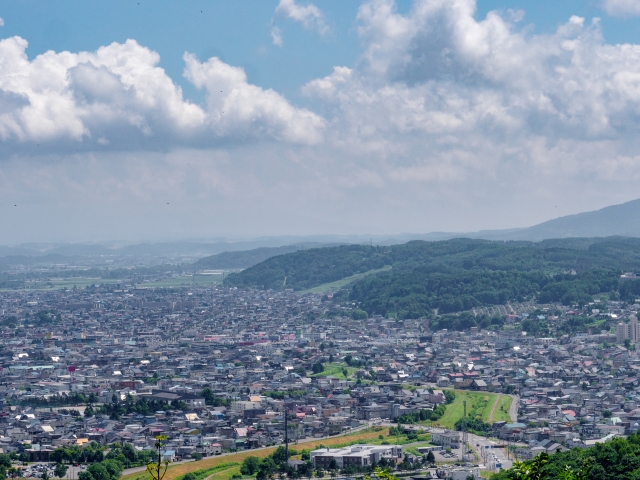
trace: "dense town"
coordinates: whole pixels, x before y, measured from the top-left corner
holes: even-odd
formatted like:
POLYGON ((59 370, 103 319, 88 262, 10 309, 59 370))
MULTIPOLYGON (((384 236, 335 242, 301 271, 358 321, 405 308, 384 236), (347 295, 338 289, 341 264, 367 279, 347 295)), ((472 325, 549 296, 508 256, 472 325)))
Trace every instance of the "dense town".
MULTIPOLYGON (((499 319, 486 330, 430 331, 428 319, 400 320, 364 316, 355 304, 335 304, 330 295, 217 287, 169 289, 148 289, 113 284, 68 290, 0 292, 1 347, 0 426, 2 452, 24 462, 74 463, 59 452, 71 448, 129 452, 125 467, 140 467, 156 449, 156 436, 166 436, 160 452, 164 461, 177 462, 284 444, 299 450, 310 440, 368 432, 392 425, 396 435, 376 435, 372 444, 313 449, 305 460, 317 471, 359 472, 381 462, 443 478, 466 478, 482 469, 496 470, 510 466, 512 458, 527 459, 537 455, 588 446, 640 430, 640 358, 635 347, 640 338, 636 312, 640 305, 603 301, 581 306, 518 304, 467 314, 490 314, 499 319), (445 418, 464 397, 468 416, 447 426, 445 418), (575 317, 593 323, 586 331, 564 333, 575 317), (522 328, 531 320, 545 326, 537 335, 522 328), (479 409, 486 407, 491 414, 483 417, 479 409)), ((306 463, 301 460, 289 460, 294 469, 306 463)), ((33 467, 23 475, 41 476, 33 467)))

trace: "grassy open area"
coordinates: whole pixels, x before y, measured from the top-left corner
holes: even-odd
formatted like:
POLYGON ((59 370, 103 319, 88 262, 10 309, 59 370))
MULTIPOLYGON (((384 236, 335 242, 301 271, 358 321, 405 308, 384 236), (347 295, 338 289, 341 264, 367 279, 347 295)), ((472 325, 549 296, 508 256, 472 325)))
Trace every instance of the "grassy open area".
POLYGON ((220 464, 213 467, 207 468, 202 469, 191 472, 194 480, 202 480, 210 476, 222 474, 231 469, 237 469, 239 472, 240 464, 237 462, 225 462, 227 463, 220 464))
MULTIPOLYGON (((242 452, 211 457, 196 462, 192 462, 170 466, 163 480, 175 480, 188 473, 199 470, 212 468, 217 466, 236 462, 240 464, 248 456, 263 458, 274 452, 276 447, 255 450, 247 450, 242 452)), ((308 442, 303 441, 295 445, 291 445, 291 448, 298 450, 306 449, 311 450, 323 446, 339 446, 347 444, 354 444, 360 442, 379 440, 379 434, 388 437, 389 428, 373 427, 375 428, 365 430, 351 434, 338 436, 326 439, 313 440, 308 442)), ((239 472, 239 465, 220 470, 212 476, 210 480, 228 480, 235 473, 239 472)), ((138 472, 122 476, 120 480, 150 480, 150 475, 146 472, 138 472)))
MULTIPOLYGON (((17 290, 51 290, 81 288, 93 285, 111 284, 122 283, 121 279, 82 277, 76 277, 74 278, 53 278, 45 280, 40 280, 26 281, 23 288, 17 290)), ((169 278, 154 282, 141 283, 137 286, 148 288, 171 288, 214 285, 222 283, 223 273, 218 274, 200 275, 169 278)))
MULTIPOLYGON (((241 475, 240 470, 241 466, 239 464, 238 466, 230 467, 220 470, 208 477, 208 480, 227 480, 231 479, 235 475, 241 475)), ((252 478, 254 477, 249 477, 252 478)))
POLYGON ((107 279, 83 277, 79 277, 75 278, 54 278, 46 280, 30 281, 26 281, 25 284, 24 289, 44 290, 71 289, 75 286, 78 288, 83 288, 90 285, 97 285, 122 282, 118 279, 107 279))
POLYGON ((431 446, 432 445, 430 442, 426 441, 425 442, 421 442, 413 444, 403 449, 404 451, 412 454, 418 456, 422 455, 417 449, 421 447, 431 446))
MULTIPOLYGON (((461 390, 455 390, 456 397, 453 403, 446 406, 446 412, 438 421, 433 423, 446 428, 453 429, 455 424, 463 415, 464 409, 463 403, 466 399, 467 405, 467 417, 473 417, 480 416, 483 421, 488 421, 498 394, 486 392, 476 392, 461 390)), ((494 417, 499 415, 497 410, 494 417)), ((507 409, 507 418, 508 416, 508 407, 507 409)))
POLYGON ((222 283, 223 274, 219 274, 205 275, 185 276, 165 279, 155 282, 142 283, 137 286, 148 288, 165 288, 178 287, 205 286, 222 283))
POLYGON ((405 434, 395 435, 384 434, 381 431, 377 438, 375 438, 364 440, 353 440, 334 445, 334 448, 350 446, 352 445, 365 443, 371 445, 403 445, 412 444, 417 442, 421 442, 430 446, 431 434, 421 434, 416 437, 410 438, 405 434))
POLYGON ((495 411, 493 421, 495 422, 500 421, 504 421, 511 422, 511 419, 509 413, 510 408, 513 400, 511 396, 507 395, 503 395, 500 399, 497 407, 495 411))
POLYGON ((301 293, 320 293, 320 294, 339 290, 348 284, 354 281, 369 275, 392 269, 391 266, 385 266, 384 268, 371 270, 363 273, 353 275, 334 282, 326 283, 310 289, 304 291, 301 293))
POLYGON ((342 370, 347 369, 347 377, 353 375, 358 369, 354 367, 350 367, 343 363, 334 362, 332 363, 328 363, 324 365, 324 369, 321 373, 309 375, 313 377, 329 376, 333 376, 337 378, 345 378, 342 370))

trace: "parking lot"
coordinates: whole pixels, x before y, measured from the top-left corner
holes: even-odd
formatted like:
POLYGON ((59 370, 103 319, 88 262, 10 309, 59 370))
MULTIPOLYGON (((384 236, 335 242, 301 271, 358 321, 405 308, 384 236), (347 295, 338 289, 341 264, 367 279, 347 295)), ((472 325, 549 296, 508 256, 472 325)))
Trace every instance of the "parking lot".
MULTIPOLYGON (((46 471, 49 477, 53 479, 58 477, 54 477, 54 473, 55 463, 47 463, 41 462, 39 463, 31 464, 23 469, 23 477, 28 478, 41 478, 44 471, 46 471)), ((66 474, 63 478, 68 480, 77 479, 79 473, 86 469, 86 466, 82 465, 69 465, 66 474)))
POLYGON ((461 458, 461 452, 460 448, 456 449, 452 449, 450 453, 446 453, 446 450, 434 450, 433 452, 435 456, 437 462, 441 462, 454 463, 461 458))

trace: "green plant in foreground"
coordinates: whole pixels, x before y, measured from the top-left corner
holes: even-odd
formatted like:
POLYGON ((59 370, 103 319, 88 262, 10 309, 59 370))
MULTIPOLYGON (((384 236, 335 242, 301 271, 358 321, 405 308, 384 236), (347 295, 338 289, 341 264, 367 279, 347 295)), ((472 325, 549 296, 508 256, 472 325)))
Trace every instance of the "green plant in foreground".
POLYGON ((169 460, 162 461, 162 449, 165 445, 166 439, 167 441, 167 436, 161 435, 155 437, 156 441, 155 446, 157 453, 157 462, 153 462, 148 464, 146 468, 148 472, 151 476, 153 480, 162 480, 167 472, 169 464, 169 460))

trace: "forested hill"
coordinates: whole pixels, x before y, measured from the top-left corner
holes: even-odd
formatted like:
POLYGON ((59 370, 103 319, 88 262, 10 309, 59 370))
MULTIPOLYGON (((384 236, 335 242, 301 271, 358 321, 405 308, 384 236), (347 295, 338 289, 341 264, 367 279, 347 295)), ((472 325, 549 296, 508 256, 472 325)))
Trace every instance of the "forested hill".
POLYGON ((200 269, 242 269, 250 267, 275 256, 295 252, 304 248, 304 246, 298 245, 290 245, 279 247, 263 247, 249 250, 239 251, 227 251, 200 259, 193 264, 194 267, 200 269))
POLYGON ((430 315, 436 311, 441 314, 468 310, 474 307, 501 304, 511 301, 536 300, 543 303, 560 302, 565 304, 586 303, 601 293, 613 298, 633 299, 640 294, 640 281, 619 282, 620 271, 640 271, 640 239, 613 237, 605 239, 568 239, 533 242, 499 242, 463 239, 435 242, 416 241, 401 245, 382 247, 354 245, 300 251, 272 258, 225 279, 228 286, 276 289, 289 288, 303 290, 368 272, 373 273, 357 278, 334 297, 355 303, 370 315, 377 314, 402 318, 417 318, 430 315))
POLYGON ((237 274, 229 275, 226 282, 231 286, 273 289, 292 288, 296 290, 303 290, 358 274, 391 266, 394 273, 408 272, 423 266, 429 272, 450 272, 456 269, 471 271, 514 271, 525 272, 540 271, 552 273, 573 269, 580 273, 593 268, 619 270, 640 270, 640 239, 634 238, 613 237, 604 239, 565 239, 536 242, 508 242, 462 239, 433 242, 415 241, 404 244, 383 247, 360 245, 349 245, 300 251, 270 258, 237 274))
POLYGON ((628 480, 640 478, 640 436, 636 432, 625 439, 617 438, 607 442, 598 444, 590 448, 575 448, 566 452, 558 453, 548 456, 544 454, 533 461, 525 462, 528 468, 504 470, 490 478, 497 480, 535 479, 542 480, 569 479, 606 480, 628 480), (530 470, 526 474, 525 470, 530 470))

